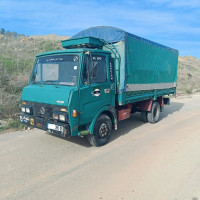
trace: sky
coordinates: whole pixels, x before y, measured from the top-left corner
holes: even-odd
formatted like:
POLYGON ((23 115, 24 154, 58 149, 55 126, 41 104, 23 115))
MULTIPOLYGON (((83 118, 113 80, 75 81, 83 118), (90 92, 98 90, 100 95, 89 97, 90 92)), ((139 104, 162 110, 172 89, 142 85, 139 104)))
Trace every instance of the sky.
POLYGON ((200 59, 200 0, 123 0, 52 0, 0 0, 0 28, 14 32, 31 36, 32 35, 41 35, 54 34, 67 36, 71 36, 87 28, 95 26, 111 26, 120 28, 128 32, 179 50, 181 56, 191 55, 200 59))

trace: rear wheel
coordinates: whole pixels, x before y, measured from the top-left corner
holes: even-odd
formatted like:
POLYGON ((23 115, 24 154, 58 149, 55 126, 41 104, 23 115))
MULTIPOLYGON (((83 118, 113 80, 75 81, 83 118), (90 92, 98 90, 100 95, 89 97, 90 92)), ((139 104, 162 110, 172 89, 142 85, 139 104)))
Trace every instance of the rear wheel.
POLYGON ((147 115, 147 111, 141 111, 141 117, 142 121, 147 122, 148 122, 147 115))
POLYGON ((109 141, 112 128, 112 124, 111 120, 108 115, 102 114, 98 117, 98 118, 95 124, 93 134, 87 136, 89 143, 94 146, 102 146, 106 144, 109 141))
POLYGON ((157 102, 153 102, 152 105, 151 111, 149 112, 147 112, 147 118, 148 122, 153 123, 155 123, 159 121, 160 115, 160 104, 157 102))

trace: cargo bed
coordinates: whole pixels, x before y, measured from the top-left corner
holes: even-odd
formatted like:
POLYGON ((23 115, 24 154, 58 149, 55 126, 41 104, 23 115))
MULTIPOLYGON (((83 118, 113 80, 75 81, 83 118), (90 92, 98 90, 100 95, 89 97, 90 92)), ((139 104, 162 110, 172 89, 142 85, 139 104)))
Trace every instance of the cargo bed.
POLYGON ((115 65, 117 84, 117 88, 116 92, 118 96, 118 104, 121 105, 134 102, 152 98, 156 99, 157 97, 176 93, 177 70, 178 58, 178 51, 174 49, 151 41, 129 33, 117 28, 107 27, 95 27, 84 30, 71 38, 73 39, 83 37, 93 37, 98 38, 106 42, 102 49, 106 50, 111 50, 112 55, 115 59, 115 65))

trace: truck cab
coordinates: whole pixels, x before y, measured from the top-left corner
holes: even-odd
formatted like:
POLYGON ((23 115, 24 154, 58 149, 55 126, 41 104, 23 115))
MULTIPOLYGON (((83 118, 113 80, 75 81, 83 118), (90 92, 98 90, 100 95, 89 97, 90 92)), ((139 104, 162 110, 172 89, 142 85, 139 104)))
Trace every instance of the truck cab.
POLYGON ((78 135, 89 135, 93 134, 95 123, 100 113, 107 113, 109 119, 103 120, 99 127, 101 143, 94 141, 90 137, 90 142, 98 146, 104 143, 107 139, 108 134, 117 122, 116 118, 115 103, 115 94, 116 92, 113 59, 110 52, 101 49, 104 43, 97 39, 89 37, 83 38, 82 39, 63 41, 63 47, 69 48, 65 50, 44 53, 37 56, 36 57, 30 80, 29 85, 23 89, 21 100, 22 100, 20 119, 22 123, 66 137, 78 135))

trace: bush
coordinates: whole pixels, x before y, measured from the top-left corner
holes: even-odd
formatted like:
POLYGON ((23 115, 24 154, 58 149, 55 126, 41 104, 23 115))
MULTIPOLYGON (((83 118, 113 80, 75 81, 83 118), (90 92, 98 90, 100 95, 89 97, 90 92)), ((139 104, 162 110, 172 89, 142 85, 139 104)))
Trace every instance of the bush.
POLYGON ((193 92, 192 93, 192 88, 186 88, 185 91, 187 94, 192 94, 193 92))
POLYGON ((22 90, 27 84, 28 86, 29 79, 32 69, 34 62, 35 56, 40 53, 48 51, 57 50, 61 41, 54 41, 42 39, 34 39, 30 37, 26 37, 22 35, 12 32, 2 30, 5 34, 0 35, 0 96, 0 119, 6 118, 10 118, 14 120, 9 126, 14 127, 20 127, 16 121, 16 119, 20 110, 20 98, 22 90))
POLYGON ((17 130, 26 129, 28 128, 27 125, 25 125, 21 123, 20 123, 19 119, 6 119, 5 118, 4 123, 1 127, 0 125, 0 131, 4 131, 8 129, 12 129, 17 130))

